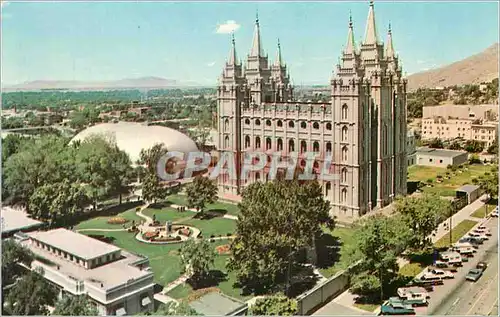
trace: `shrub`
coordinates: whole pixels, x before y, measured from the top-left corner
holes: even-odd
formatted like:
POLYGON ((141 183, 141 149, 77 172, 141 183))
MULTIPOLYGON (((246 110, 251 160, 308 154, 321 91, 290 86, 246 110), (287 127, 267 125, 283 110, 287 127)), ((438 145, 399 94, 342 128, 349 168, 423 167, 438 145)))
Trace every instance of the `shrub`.
POLYGON ((129 220, 126 219, 122 217, 114 217, 107 220, 108 225, 109 224, 124 224, 128 222, 129 220))
POLYGON ((434 180, 431 178, 430 177, 427 181, 427 183, 432 184, 434 180))
POLYGON ((231 233, 227 233, 227 237, 229 237, 233 235, 231 233))
POLYGON ((435 177, 439 180, 440 180, 444 177, 442 175, 438 175, 435 177))
POLYGON ((214 238, 216 236, 212 235, 211 234, 210 238, 214 238))
POLYGON ((143 238, 147 240, 151 240, 151 239, 156 237, 158 236, 158 232, 146 232, 143 234, 143 238))
POLYGON ((141 207, 136 207, 135 211, 136 209, 136 212, 139 212, 141 209, 141 207))

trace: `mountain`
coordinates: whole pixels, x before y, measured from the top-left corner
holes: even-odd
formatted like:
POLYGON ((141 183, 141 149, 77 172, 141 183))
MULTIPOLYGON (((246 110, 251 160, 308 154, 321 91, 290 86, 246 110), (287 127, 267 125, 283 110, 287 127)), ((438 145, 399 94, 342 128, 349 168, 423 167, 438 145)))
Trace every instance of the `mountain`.
POLYGON ((482 82, 489 82, 494 79, 499 77, 499 70, 498 66, 499 60, 499 43, 495 43, 481 53, 474 55, 457 62, 435 69, 413 74, 408 76, 408 90, 411 91, 420 88, 427 88, 444 87, 456 85, 473 84, 478 84, 482 82))
POLYGON ((80 90, 102 90, 125 89, 136 89, 141 88, 158 89, 167 88, 203 86, 193 82, 178 82, 177 80, 167 79, 159 77, 141 77, 139 78, 130 78, 112 81, 92 82, 76 81, 41 80, 26 82, 21 84, 8 86, 4 87, 3 91, 23 91, 30 90, 53 89, 80 90))

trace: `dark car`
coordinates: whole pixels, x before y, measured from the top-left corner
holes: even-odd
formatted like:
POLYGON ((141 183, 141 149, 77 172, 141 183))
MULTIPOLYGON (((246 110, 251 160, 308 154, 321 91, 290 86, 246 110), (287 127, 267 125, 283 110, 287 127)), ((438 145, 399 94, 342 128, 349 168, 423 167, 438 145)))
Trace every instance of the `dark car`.
POLYGON ((480 269, 484 271, 487 267, 488 266, 486 262, 480 261, 482 262, 480 262, 476 265, 476 269, 480 269))

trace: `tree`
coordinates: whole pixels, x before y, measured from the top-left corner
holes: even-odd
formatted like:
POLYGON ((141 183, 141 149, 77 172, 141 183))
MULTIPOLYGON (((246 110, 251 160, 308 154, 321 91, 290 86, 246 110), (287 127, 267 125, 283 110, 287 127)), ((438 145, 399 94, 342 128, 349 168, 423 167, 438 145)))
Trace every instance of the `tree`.
POLYGON ((462 146, 461 146, 460 142, 456 141, 454 141, 450 144, 449 149, 454 150, 462 150, 462 146))
POLYGON ((467 140, 464 147, 465 150, 470 153, 478 153, 483 151, 484 150, 485 142, 480 141, 476 140, 467 140))
POLYGON ((499 186, 498 179, 498 165, 494 165, 491 169, 491 173, 485 174, 485 177, 479 182, 480 186, 490 198, 497 198, 498 196, 498 190, 499 186))
POLYGON ((297 181, 277 181, 264 183, 258 182, 252 184, 245 189, 240 205, 241 215, 237 224, 236 237, 231 244, 232 256, 229 261, 228 268, 236 272, 239 283, 250 290, 260 290, 264 291, 276 283, 283 282, 288 268, 296 264, 295 257, 291 255, 298 251, 308 247, 313 247, 315 238, 323 231, 321 227, 324 223, 332 229, 334 225, 333 221, 329 216, 330 205, 324 198, 320 185, 313 181, 301 184, 297 181))
POLYGON ((435 138, 431 140, 430 139, 429 148, 437 148, 441 149, 445 147, 444 146, 442 140, 437 138, 435 138))
POLYGON ((23 264, 27 266, 30 266, 34 258, 33 253, 28 249, 19 244, 12 240, 2 240, 2 285, 5 286, 10 284, 14 282, 16 278, 22 275, 24 271, 19 264, 23 264))
POLYGON ((191 183, 186 186, 187 204, 189 208, 196 208, 199 212, 202 217, 203 215, 206 204, 210 204, 215 202, 217 198, 218 190, 217 186, 214 181, 207 177, 197 176, 191 183))
POLYGON ((65 297, 61 300, 57 301, 55 309, 51 315, 68 316, 95 316, 99 314, 97 308, 90 303, 85 295, 77 295, 77 296, 65 297))
POLYGON ((17 134, 10 134, 3 138, 2 141, 2 166, 3 166, 9 157, 21 150, 22 146, 26 143, 35 141, 32 138, 21 136, 17 134))
POLYGON ((44 280, 43 275, 44 273, 42 269, 35 271, 31 271, 25 275, 19 280, 17 282, 7 295, 5 306, 6 311, 12 315, 48 315, 49 313, 47 306, 53 306, 57 293, 55 288, 44 280))
POLYGON ((159 307, 157 311, 152 314, 152 315, 159 316, 168 316, 172 315, 179 316, 199 316, 201 315, 186 302, 182 301, 178 303, 174 302, 175 301, 171 301, 164 304, 163 304, 159 307))
POLYGON ((254 304, 250 306, 249 311, 249 315, 258 316, 274 316, 278 315, 283 316, 292 316, 298 314, 298 305, 296 299, 290 299, 282 294, 279 294, 271 296, 257 299, 254 304))
POLYGON ((430 244, 428 237, 437 227, 441 220, 449 216, 451 209, 451 205, 449 201, 447 201, 436 195, 431 195, 425 194, 420 197, 399 197, 396 201, 395 210, 402 215, 402 219, 408 227, 412 234, 410 239, 408 242, 409 246, 418 249, 422 249, 430 244))
POLYGON ((142 193, 144 201, 152 201, 153 203, 161 199, 165 198, 166 192, 162 184, 158 174, 157 167, 158 163, 163 156, 169 152, 163 144, 156 144, 148 149, 141 150, 140 155, 140 164, 145 165, 145 174, 142 180, 142 193))
POLYGON ((180 250, 181 265, 184 271, 190 275, 190 281, 195 287, 209 275, 210 269, 214 263, 216 255, 215 251, 209 241, 207 240, 196 241, 191 239, 184 243, 180 250))
POLYGON ((397 256, 407 247, 411 234, 409 229, 399 215, 388 217, 380 215, 376 215, 362 220, 356 224, 354 236, 354 243, 345 251, 351 263, 359 263, 351 268, 351 272, 353 275, 351 290, 354 293, 365 297, 369 299, 379 298, 380 290, 386 288, 397 276, 398 269, 397 256))
POLYGON ((496 137, 495 139, 491 145, 489 146, 487 150, 488 154, 498 154, 498 141, 496 137))
POLYGON ((29 200, 28 209, 30 214, 35 218, 48 221, 52 224, 61 223, 75 215, 76 212, 82 210, 90 201, 84 188, 79 184, 70 183, 67 179, 61 182, 53 184, 47 184, 36 188, 29 200))
POLYGON ((469 164, 480 164, 481 162, 481 161, 478 155, 476 154, 472 154, 469 159, 469 164))

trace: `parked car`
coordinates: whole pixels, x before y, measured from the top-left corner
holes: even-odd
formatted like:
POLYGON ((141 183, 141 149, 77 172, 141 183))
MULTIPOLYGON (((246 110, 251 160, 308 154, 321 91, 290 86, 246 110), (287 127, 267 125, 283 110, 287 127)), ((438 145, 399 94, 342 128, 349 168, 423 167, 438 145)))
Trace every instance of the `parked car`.
POLYGON ((468 236, 461 238, 459 241, 459 243, 470 243, 475 249, 475 247, 479 247, 479 245, 483 244, 484 240, 482 238, 470 236, 468 236))
POLYGON ((489 215, 492 217, 499 217, 499 206, 496 206, 495 210, 489 215))
POLYGON ((468 237, 470 237, 483 240, 487 240, 490 238, 484 233, 479 233, 474 230, 468 233, 468 237))
POLYGON ((398 288, 397 293, 400 299, 402 299, 404 302, 413 306, 424 306, 428 304, 427 298, 431 298, 429 294, 425 288, 413 286, 414 287, 406 287, 398 288))
POLYGON ((476 269, 482 269, 483 271, 487 268, 488 264, 486 262, 482 261, 480 262, 476 265, 476 269))
POLYGON ((470 281, 476 282, 482 275, 484 270, 483 269, 479 269, 475 268, 476 269, 470 269, 465 278, 470 281))
POLYGON ((487 236, 491 236, 492 235, 490 229, 483 225, 478 226, 475 230, 474 228, 474 232, 481 234, 483 234, 487 236))
POLYGON ((444 279, 450 279, 454 278, 454 274, 452 272, 443 270, 444 269, 437 269, 429 268, 428 271, 423 274, 421 278, 424 280, 429 280, 437 278, 444 279))
POLYGON ((415 313, 415 309, 409 304, 404 303, 404 301, 403 301, 398 298, 390 298, 389 300, 384 303, 381 307, 381 311, 380 314, 383 315, 414 315, 415 313))

